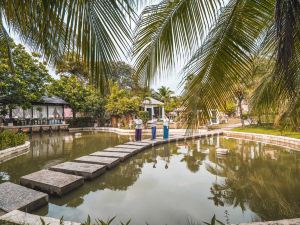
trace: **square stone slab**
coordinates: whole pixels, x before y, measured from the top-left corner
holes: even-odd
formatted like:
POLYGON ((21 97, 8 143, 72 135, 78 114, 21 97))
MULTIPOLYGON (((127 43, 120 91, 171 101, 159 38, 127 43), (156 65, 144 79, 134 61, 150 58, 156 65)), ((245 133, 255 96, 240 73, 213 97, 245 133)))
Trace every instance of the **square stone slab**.
POLYGON ((148 139, 140 141, 143 143, 147 143, 152 145, 153 146, 163 143, 163 141, 161 140, 155 139, 153 140, 148 139))
POLYGON ((123 161, 129 157, 130 157, 131 154, 130 153, 118 152, 109 152, 103 151, 100 151, 90 154, 92 156, 105 157, 116 158, 120 158, 121 161, 123 161))
POLYGON ((128 148, 133 149, 142 150, 146 147, 142 146, 141 146, 126 144, 121 144, 123 145, 118 145, 114 147, 117 148, 128 148))
POLYGON ((44 193, 40 192, 9 182, 5 182, 5 183, 0 184, 0 209, 6 212, 9 212, 17 209, 26 211, 30 212, 35 210, 47 204, 48 202, 48 195, 44 193))
POLYGON ((140 146, 145 146, 143 147, 151 146, 149 145, 151 144, 147 143, 140 141, 142 142, 137 141, 139 142, 128 142, 123 144, 127 145, 131 145, 140 146))
POLYGON ((106 168, 106 166, 104 165, 90 164, 84 163, 68 162, 64 162, 66 163, 59 164, 50 168, 50 170, 70 174, 72 174, 84 177, 86 179, 93 179, 98 176, 99 176, 105 172, 106 168))
POLYGON ((83 177, 63 173, 49 170, 40 170, 40 171, 21 177, 20 180, 21 185, 35 189, 36 189, 47 192, 48 193, 56 195, 61 196, 65 194, 82 185, 83 185, 84 181, 83 177))
POLYGON ((126 153, 130 154, 130 156, 135 154, 139 152, 141 150, 137 149, 121 148, 114 147, 112 148, 107 148, 102 151, 105 152, 119 152, 126 153))
POLYGON ((95 164, 98 164, 107 166, 108 168, 112 168, 116 166, 116 165, 120 163, 120 159, 118 158, 103 157, 91 156, 85 156, 78 158, 74 160, 75 162, 95 164))
MULTIPOLYGON (((42 217, 40 216, 27 213, 17 210, 15 210, 11 212, 0 217, 0 221, 4 221, 17 224, 34 225, 41 225, 41 217, 45 223, 45 224, 50 225, 60 225, 60 220, 58 219, 47 217, 42 217)), ((67 221, 63 221, 63 224, 66 225, 80 225, 80 223, 73 222, 67 221)))

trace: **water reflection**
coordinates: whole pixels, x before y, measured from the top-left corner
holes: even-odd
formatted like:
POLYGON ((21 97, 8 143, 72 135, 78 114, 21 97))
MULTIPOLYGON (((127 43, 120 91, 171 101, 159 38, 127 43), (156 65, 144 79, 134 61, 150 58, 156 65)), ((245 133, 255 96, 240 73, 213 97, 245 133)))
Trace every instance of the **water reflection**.
MULTIPOLYGON (((46 215, 58 218, 64 215, 64 219, 83 222, 89 214, 93 218, 105 218, 117 216, 119 220, 126 221, 131 218, 134 224, 180 224, 185 224, 188 217, 198 221, 209 221, 214 214, 220 219, 229 223, 236 223, 260 220, 272 220, 286 218, 300 217, 300 181, 299 177, 300 163, 300 153, 274 146, 253 142, 217 137, 210 137, 192 141, 175 143, 159 146, 145 151, 122 163, 94 181, 86 182, 85 185, 62 198, 50 198, 50 205, 35 213, 42 215, 46 215), (221 157, 216 154, 216 148, 224 148, 229 150, 230 154, 225 157, 221 157)), ((4 163, 0 165, 0 182, 7 180, 18 182, 20 176, 111 146, 128 141, 132 138, 109 133, 85 133, 76 139, 74 135, 62 132, 33 137, 29 153, 4 163)))
POLYGON ((185 224, 188 217, 199 221, 210 220, 214 213, 221 220, 232 223, 247 222, 259 220, 271 220, 296 217, 300 217, 300 194, 299 167, 300 153, 265 144, 217 137, 209 137, 209 138, 181 143, 165 145, 150 149, 134 157, 95 180, 87 183, 81 188, 60 199, 52 197, 50 206, 38 212, 39 214, 53 216, 58 218, 64 215, 66 219, 74 220, 79 222, 84 221, 88 214, 95 218, 105 218, 117 216, 119 220, 127 220, 132 217, 132 224, 178 224, 185 224), (225 157, 217 157, 216 152, 217 147, 229 149, 231 153, 225 157))
POLYGON ((92 132, 84 133, 80 138, 75 138, 75 135, 67 132, 56 133, 39 135, 40 134, 34 135, 30 141, 31 143, 30 150, 28 153, 8 161, 0 164, 0 183, 9 180, 18 183, 20 177, 22 176, 60 163, 69 160, 85 155, 89 154, 96 151, 125 142, 133 138, 129 136, 122 136, 111 133, 99 132, 92 132))

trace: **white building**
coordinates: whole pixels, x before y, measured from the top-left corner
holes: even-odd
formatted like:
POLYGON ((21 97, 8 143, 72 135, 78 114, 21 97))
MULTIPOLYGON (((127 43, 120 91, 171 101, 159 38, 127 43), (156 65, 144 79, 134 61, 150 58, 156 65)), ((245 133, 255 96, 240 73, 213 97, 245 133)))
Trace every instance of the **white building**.
POLYGON ((152 119, 154 115, 156 118, 160 119, 164 118, 165 114, 165 112, 164 103, 155 99, 151 97, 150 97, 143 101, 142 106, 146 112, 147 111, 149 114, 149 118, 152 119))

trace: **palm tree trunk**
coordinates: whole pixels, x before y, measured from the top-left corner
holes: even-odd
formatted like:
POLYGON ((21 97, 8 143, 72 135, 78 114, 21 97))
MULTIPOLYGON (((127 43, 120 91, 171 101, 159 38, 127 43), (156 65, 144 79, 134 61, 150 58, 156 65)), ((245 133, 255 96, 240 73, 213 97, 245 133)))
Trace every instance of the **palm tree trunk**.
POLYGON ((243 115, 242 100, 243 99, 238 99, 238 104, 240 115, 241 122, 243 129, 245 125, 243 115))

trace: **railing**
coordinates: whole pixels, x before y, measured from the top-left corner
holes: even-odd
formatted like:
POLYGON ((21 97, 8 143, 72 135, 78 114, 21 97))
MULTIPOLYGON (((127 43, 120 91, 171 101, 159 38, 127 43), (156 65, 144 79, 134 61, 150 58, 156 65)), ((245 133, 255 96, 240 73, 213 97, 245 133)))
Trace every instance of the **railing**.
POLYGON ((51 125, 64 124, 64 119, 61 118, 57 119, 49 119, 43 118, 45 119, 13 119, 5 120, 4 126, 22 126, 39 125, 51 125))

